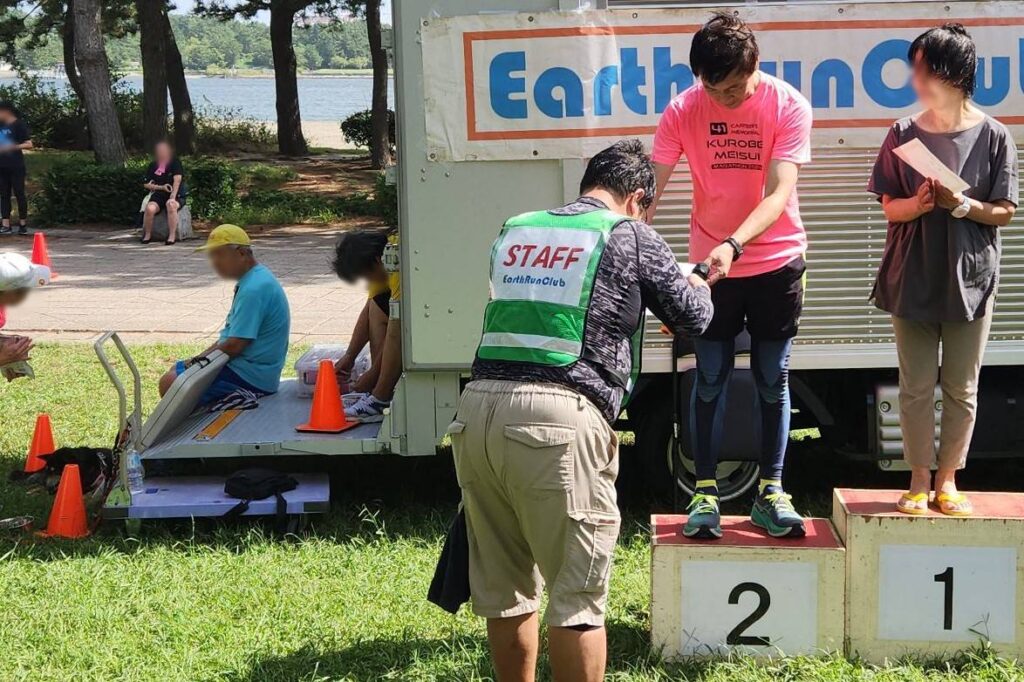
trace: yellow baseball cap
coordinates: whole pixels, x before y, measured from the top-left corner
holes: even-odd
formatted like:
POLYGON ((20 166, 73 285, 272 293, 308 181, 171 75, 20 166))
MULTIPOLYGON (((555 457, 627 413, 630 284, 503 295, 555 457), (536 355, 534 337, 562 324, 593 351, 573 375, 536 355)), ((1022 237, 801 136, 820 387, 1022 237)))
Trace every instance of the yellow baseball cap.
POLYGON ((239 226, 231 224, 223 224, 213 229, 210 233, 206 243, 202 246, 196 249, 196 251, 209 251, 224 246, 251 246, 251 240, 247 233, 239 226))

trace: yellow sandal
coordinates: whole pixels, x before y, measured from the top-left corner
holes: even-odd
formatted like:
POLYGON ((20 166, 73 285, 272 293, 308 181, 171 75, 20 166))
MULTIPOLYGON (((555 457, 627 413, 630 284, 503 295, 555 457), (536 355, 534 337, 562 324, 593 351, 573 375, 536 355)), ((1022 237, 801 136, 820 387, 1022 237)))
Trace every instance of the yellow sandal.
POLYGON ((936 495, 935 501, 938 511, 946 515, 958 517, 963 517, 973 515, 973 506, 968 498, 960 492, 948 493, 943 492, 936 495))
POLYGON ((896 504, 897 510, 902 513, 912 515, 922 515, 928 513, 929 494, 925 493, 912 494, 908 492, 902 495, 896 504))

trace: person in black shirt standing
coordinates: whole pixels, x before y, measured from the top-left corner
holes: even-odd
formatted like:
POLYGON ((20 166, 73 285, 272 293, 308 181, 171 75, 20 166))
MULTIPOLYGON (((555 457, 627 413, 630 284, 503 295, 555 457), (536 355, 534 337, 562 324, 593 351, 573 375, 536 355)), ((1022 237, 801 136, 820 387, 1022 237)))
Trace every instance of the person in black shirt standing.
POLYGON ((29 127, 21 118, 16 108, 8 102, 0 102, 0 216, 2 220, 0 227, 0 234, 11 234, 12 193, 17 200, 19 220, 19 234, 23 235, 27 234, 27 199, 25 187, 26 169, 23 151, 33 147, 29 127))
POLYGON ((178 210, 185 205, 187 190, 183 177, 183 168, 169 142, 161 141, 154 147, 154 159, 147 168, 144 187, 149 193, 144 208, 142 244, 151 243, 154 217, 165 210, 167 214, 168 234, 165 245, 173 245, 177 242, 178 210))

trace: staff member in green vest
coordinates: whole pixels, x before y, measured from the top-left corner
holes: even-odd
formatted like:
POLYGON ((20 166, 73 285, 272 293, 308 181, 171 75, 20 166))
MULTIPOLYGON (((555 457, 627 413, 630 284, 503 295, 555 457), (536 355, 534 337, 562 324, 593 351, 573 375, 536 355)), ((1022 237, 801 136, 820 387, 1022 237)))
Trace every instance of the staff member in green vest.
POLYGON ((506 223, 491 251, 491 297, 485 313, 481 343, 450 434, 467 523, 470 551, 470 583, 474 613, 488 619, 488 635, 498 680, 534 680, 539 641, 539 608, 543 586, 547 584, 550 659, 555 679, 601 680, 606 662, 604 615, 611 561, 619 530, 615 485, 618 469, 618 443, 612 427, 634 375, 634 345, 648 308, 677 334, 699 335, 713 315, 705 268, 685 278, 666 242, 642 220, 655 194, 654 169, 639 140, 622 141, 592 157, 582 181, 580 198, 564 207, 516 216, 506 223))

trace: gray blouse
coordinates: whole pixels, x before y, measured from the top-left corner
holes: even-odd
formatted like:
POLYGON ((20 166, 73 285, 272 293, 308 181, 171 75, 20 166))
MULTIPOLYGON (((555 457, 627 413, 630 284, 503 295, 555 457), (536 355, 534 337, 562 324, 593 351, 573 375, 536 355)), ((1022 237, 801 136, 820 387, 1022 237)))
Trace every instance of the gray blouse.
MULTIPOLYGON (((955 219, 949 211, 936 206, 932 211, 908 223, 890 223, 884 252, 872 293, 872 299, 877 307, 898 317, 927 322, 971 321, 984 315, 987 301, 996 292, 1001 248, 998 228, 980 224, 968 219, 955 219)), ((1005 126, 987 115, 981 123, 969 129, 953 133, 933 133, 920 129, 909 116, 893 124, 880 150, 868 187, 870 192, 895 198, 912 198, 925 178, 898 158, 891 150, 917 137, 932 153, 972 186, 964 194, 985 203, 1005 200, 1018 205, 1018 155, 1012 136, 1005 126)))

